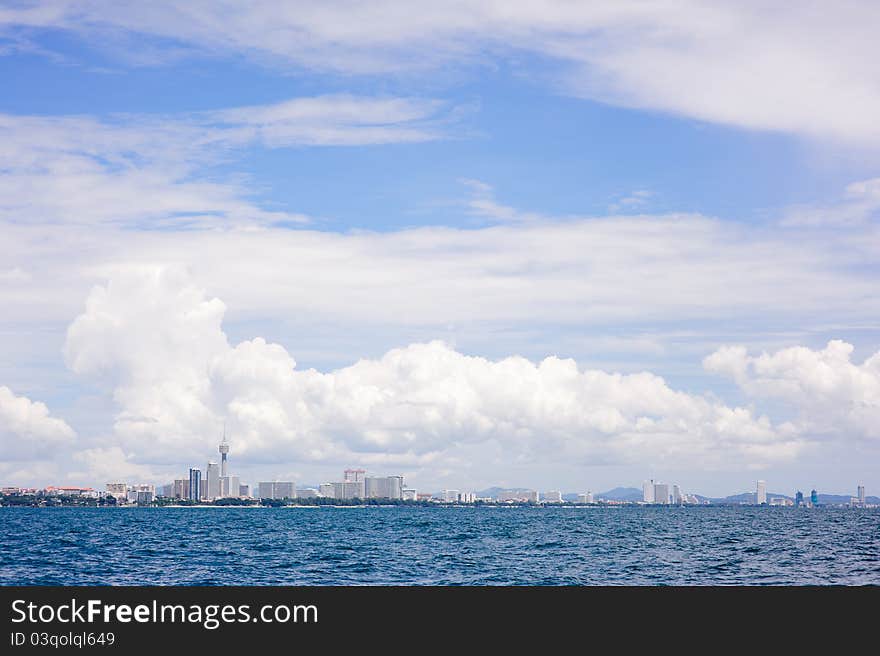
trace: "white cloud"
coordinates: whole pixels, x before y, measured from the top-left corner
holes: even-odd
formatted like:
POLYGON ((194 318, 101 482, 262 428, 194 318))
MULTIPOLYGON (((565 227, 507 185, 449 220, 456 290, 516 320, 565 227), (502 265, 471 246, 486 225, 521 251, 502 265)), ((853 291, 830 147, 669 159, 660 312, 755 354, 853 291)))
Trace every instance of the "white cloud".
POLYGON ((625 210, 628 212, 634 212, 646 206, 654 195, 653 192, 646 190, 635 190, 629 194, 621 197, 609 206, 609 212, 616 213, 625 210))
MULTIPOLYGON (((137 233, 109 227, 84 231, 68 226, 3 226, 0 244, 0 263, 26 260, 33 277, 29 285, 0 285, 0 303, 21 325, 66 323, 79 312, 79 301, 94 283, 113 277, 119 268, 160 264, 185 266, 234 308, 233 320, 284 322, 306 336, 329 324, 353 335, 365 328, 418 329, 423 340, 443 333, 449 324, 493 331, 533 327, 619 334, 622 325, 656 331, 660 326, 685 323, 699 335, 708 322, 746 324, 754 334, 798 328, 808 331, 832 321, 843 329, 873 324, 880 309, 876 280, 880 242, 874 233, 802 233, 793 241, 789 230, 766 229, 692 215, 665 215, 529 222, 478 229, 424 228, 381 233, 333 233, 304 230, 154 231, 137 233)), ((511 348, 525 351, 529 342, 521 339, 511 348)), ((344 358, 356 357, 364 352, 349 351, 344 358)))
POLYGON ((228 129, 240 128, 238 132, 231 132, 235 137, 244 140, 255 138, 270 147, 298 145, 347 146, 430 141, 443 136, 438 118, 439 112, 445 109, 444 103, 434 100, 410 98, 369 98, 341 94, 311 98, 299 98, 271 105, 243 107, 206 114, 228 129))
POLYGON ((549 218, 536 213, 522 211, 516 208, 499 203, 496 199, 494 189, 491 185, 479 180, 469 179, 461 179, 460 182, 469 188, 471 192, 470 198, 465 203, 467 210, 471 215, 483 218, 497 223, 521 223, 542 221, 549 218))
POLYGON ((802 434, 814 437, 838 438, 874 441, 880 439, 880 351, 858 364, 850 361, 854 346, 841 340, 831 340, 821 351, 798 346, 782 349, 774 353, 750 356, 744 347, 731 346, 719 349, 704 360, 704 365, 708 370, 731 378, 748 394, 757 399, 779 399, 797 410, 797 430, 802 434))
POLYGON ((32 275, 19 267, 14 267, 5 271, 0 271, 0 282, 15 284, 26 283, 32 280, 32 275))
POLYGON ((412 344, 328 373, 300 369, 285 348, 258 338, 230 347, 222 330, 223 304, 207 297, 182 270, 164 269, 129 269, 90 294, 85 311, 70 326, 65 353, 73 371, 92 376, 110 387, 120 408, 114 430, 125 453, 138 463, 188 461, 213 448, 224 419, 234 439, 237 456, 247 462, 337 462, 368 459, 371 463, 422 464, 425 457, 454 458, 459 448, 487 443, 497 444, 505 459, 538 458, 613 462, 698 461, 709 468, 789 459, 802 446, 786 427, 779 428, 745 408, 731 408, 712 398, 675 391, 661 377, 648 373, 626 375, 579 369, 573 360, 549 357, 537 363, 515 356, 496 361, 463 355, 441 342, 412 344))
POLYGON ((701 2, 685 0, 674 4, 619 2, 514 2, 492 3, 389 1, 364 4, 345 2, 301 2, 286 8, 273 2, 251 2, 247 7, 221 2, 104 3, 84 0, 47 7, 32 5, 5 9, 0 15, 0 33, 17 45, 37 27, 73 30, 136 61, 155 63, 164 49, 175 60, 188 55, 245 54, 275 65, 351 74, 418 73, 441 67, 483 65, 488 61, 517 60, 518 53, 529 52, 559 63, 551 75, 573 93, 621 105, 665 111, 706 121, 877 145, 880 140, 880 86, 875 62, 880 56, 876 32, 880 11, 874 3, 846 2, 800 7, 794 21, 790 9, 753 2, 701 2), (123 38, 126 34, 152 37, 159 45, 145 38, 123 38))
POLYGON ((815 206, 801 205, 790 208, 780 223, 785 226, 796 227, 814 227, 821 226, 844 227, 856 227, 868 224, 874 219, 880 217, 880 177, 851 183, 846 187, 843 198, 833 203, 815 206))
POLYGON ((7 386, 0 386, 0 449, 3 459, 8 461, 47 458, 52 458, 54 449, 72 444, 76 436, 72 428, 62 420, 51 416, 45 404, 33 401, 23 396, 16 396, 7 386))
POLYGON ((147 483, 154 483, 158 477, 155 471, 148 466, 131 462, 131 456, 126 454, 118 445, 112 447, 84 449, 73 454, 73 461, 84 468, 84 470, 65 472, 66 477, 70 480, 75 481, 87 480, 108 482, 147 483))
POLYGON ((379 98, 334 95, 289 100, 279 104, 167 116, 125 115, 101 119, 73 116, 41 117, 0 114, 0 220, 16 223, 73 223, 81 225, 106 223, 147 228, 262 225, 280 222, 306 223, 310 218, 293 212, 264 210, 241 180, 212 179, 205 171, 233 150, 258 143, 268 147, 307 146, 351 146, 422 141, 441 138, 444 105, 435 101, 403 98, 379 98))
POLYGON ((103 287, 96 287, 89 296, 85 311, 69 326, 64 351, 68 366, 77 374, 89 376, 113 389, 114 399, 122 409, 115 426, 133 441, 142 441, 144 449, 151 448, 154 438, 163 443, 168 456, 173 455, 173 445, 182 443, 204 428, 214 417, 209 404, 209 383, 206 367, 216 355, 229 348, 225 338, 218 328, 226 307, 217 299, 204 299, 202 291, 192 285, 182 270, 138 268, 103 287))

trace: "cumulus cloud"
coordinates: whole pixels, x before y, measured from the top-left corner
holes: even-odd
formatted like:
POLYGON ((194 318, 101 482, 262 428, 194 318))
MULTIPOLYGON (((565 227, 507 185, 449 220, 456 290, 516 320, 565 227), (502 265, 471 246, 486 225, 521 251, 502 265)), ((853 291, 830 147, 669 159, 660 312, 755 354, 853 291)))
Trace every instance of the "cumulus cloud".
POLYGON ((749 128, 766 129, 876 145, 880 140, 880 90, 877 67, 872 65, 880 56, 875 32, 880 10, 872 3, 841 2, 800 7, 794 21, 789 10, 755 2, 707 3, 687 0, 672 7, 659 3, 607 2, 573 3, 552 1, 491 3, 388 1, 363 4, 344 2, 301 2, 286 8, 273 2, 250 2, 246 8, 222 2, 112 3, 80 0, 61 4, 23 3, 0 12, 0 36, 17 49, 38 28, 70 30, 127 56, 135 63, 159 63, 163 55, 174 60, 193 54, 243 54, 278 66, 353 74, 417 73, 441 67, 484 65, 486 61, 521 62, 521 53, 532 53, 557 64, 549 75, 571 93, 621 105, 671 112, 693 118, 749 128))
POLYGON ((799 433, 810 436, 872 440, 880 439, 880 352, 875 353, 860 364, 851 361, 854 346, 841 340, 832 340, 822 349, 817 350, 799 346, 753 356, 742 346, 730 346, 717 350, 704 360, 705 369, 731 378, 749 395, 757 399, 779 399, 797 411, 796 427, 799 433))
POLYGON ((44 403, 32 401, 26 397, 14 394, 7 386, 0 386, 0 449, 4 460, 19 460, 51 458, 53 449, 73 444, 76 436, 72 428, 62 420, 51 416, 47 407, 44 403))
POLYGON ((710 467, 732 462, 763 463, 789 458, 800 449, 797 439, 747 408, 731 408, 712 398, 677 391, 651 372, 626 375, 580 369, 573 360, 549 357, 537 363, 515 355, 495 361, 461 354, 442 342, 418 343, 328 373, 300 369, 284 347, 256 338, 231 347, 222 329, 224 304, 208 297, 185 272, 172 268, 128 269, 91 293, 84 312, 70 325, 65 353, 72 370, 108 383, 120 408, 114 429, 126 452, 138 462, 170 462, 199 457, 214 446, 224 420, 240 457, 249 462, 342 461, 365 457, 372 462, 424 462, 425 457, 454 454, 458 447, 491 442, 510 458, 544 457, 623 462, 698 460, 710 467))
POLYGON ((65 472, 66 476, 69 480, 88 480, 110 482, 145 483, 154 483, 158 478, 156 472, 147 465, 137 464, 131 461, 131 455, 125 453, 121 447, 117 446, 84 449, 73 454, 73 461, 83 468, 82 470, 65 472))
POLYGON ((122 411, 116 420, 117 430, 136 442, 143 439, 142 450, 150 449, 154 439, 159 439, 165 449, 172 449, 204 430, 214 416, 209 404, 210 383, 206 368, 214 357, 228 349, 226 338, 218 329, 226 307, 218 299, 205 299, 203 291, 195 287, 181 269, 135 268, 104 287, 96 287, 89 296, 84 313, 77 317, 68 329, 64 351, 67 364, 74 372, 102 382, 110 387, 122 411))

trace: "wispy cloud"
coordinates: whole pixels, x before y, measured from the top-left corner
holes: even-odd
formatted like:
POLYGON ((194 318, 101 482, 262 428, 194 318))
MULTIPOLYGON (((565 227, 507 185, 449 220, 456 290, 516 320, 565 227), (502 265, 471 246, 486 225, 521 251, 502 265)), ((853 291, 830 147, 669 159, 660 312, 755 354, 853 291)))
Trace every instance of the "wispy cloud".
POLYGON ((137 64, 156 64, 166 57, 176 61, 185 56, 244 55, 280 68, 355 74, 411 74, 453 65, 461 68, 514 59, 512 54, 528 52, 557 63, 548 76, 570 93, 619 105, 669 112, 696 119, 752 129, 770 130, 859 144, 880 145, 880 89, 877 66, 880 53, 876 32, 880 10, 874 3, 834 3, 800 8, 793 22, 790 11, 753 2, 708 3, 686 0, 672 7, 656 3, 612 2, 440 3, 415 0, 356 4, 345 2, 301 2, 288 6, 258 1, 244 7, 223 2, 78 2, 18 4, 0 11, 0 34, 12 39, 42 28, 70 30, 137 64))
POLYGON ((630 212, 637 211, 646 206, 654 195, 654 193, 648 190, 635 190, 629 194, 621 197, 614 202, 609 207, 609 212, 617 213, 621 211, 630 212))
POLYGON ((255 146, 274 148, 296 146, 360 146, 433 140, 444 137, 444 104, 428 100, 336 95, 294 99, 275 104, 169 116, 141 115, 118 115, 101 118, 82 116, 43 117, 0 114, 0 220, 16 223, 109 223, 150 228, 181 228, 306 223, 310 218, 296 212, 265 210, 240 180, 214 178, 206 171, 237 149, 255 146))
POLYGON ((464 202, 469 214, 494 222, 503 223, 525 223, 546 220, 546 216, 531 212, 525 212, 514 207, 502 204, 496 200, 494 188, 490 185, 479 180, 462 178, 458 181, 470 190, 470 197, 464 202))
POLYGON ((880 217, 880 177, 851 183, 845 188, 843 196, 835 202, 818 205, 798 205, 788 209, 781 222, 785 226, 819 227, 824 226, 848 227, 864 225, 880 217))

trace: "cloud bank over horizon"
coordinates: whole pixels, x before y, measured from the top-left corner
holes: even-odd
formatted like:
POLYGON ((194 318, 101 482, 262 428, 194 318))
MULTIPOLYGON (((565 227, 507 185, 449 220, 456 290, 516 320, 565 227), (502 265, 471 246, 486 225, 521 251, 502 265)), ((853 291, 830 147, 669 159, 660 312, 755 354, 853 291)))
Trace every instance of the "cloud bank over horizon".
MULTIPOLYGON (((223 422, 236 437, 236 452, 244 461, 273 462, 300 460, 355 461, 367 455, 373 463, 413 464, 442 457, 459 445, 492 440, 515 458, 535 458, 545 450, 586 461, 646 461, 669 458, 697 461, 709 467, 758 466, 795 456, 811 433, 787 423, 776 425, 750 408, 730 407, 709 396, 688 394, 670 388, 662 378, 647 372, 626 375, 579 369, 573 360, 550 357, 536 363, 515 355, 498 361, 463 355, 439 340, 395 349, 376 360, 365 359, 336 371, 297 370, 295 360, 282 346, 257 338, 231 346, 221 326, 226 307, 218 298, 209 298, 182 268, 153 267, 128 270, 90 292, 84 312, 70 324, 64 354, 69 367, 78 375, 89 377, 110 390, 119 409, 113 436, 138 463, 166 463, 197 457, 212 447, 223 422)), ((738 382, 753 392, 762 390, 743 378, 745 351, 732 346, 706 357, 706 368, 723 374, 733 371, 738 382)), ((876 357, 864 364, 864 379, 877 385, 876 357)), ((789 398, 798 406, 814 403, 821 390, 809 398, 789 398)))
POLYGON ((70 370, 109 393, 118 409, 111 434, 74 439, 75 433, 63 420, 49 416, 46 406, 0 387, 0 433, 7 456, 3 471, 20 475, 53 470, 52 459, 65 452, 81 467, 67 474, 86 478, 127 476, 146 481, 212 453, 223 425, 233 438, 237 463, 246 465, 361 463, 382 471, 456 467, 464 453, 478 453, 490 459, 484 467, 563 458, 572 463, 654 467, 667 462, 710 470, 757 469, 788 462, 817 447, 876 449, 880 434, 880 352, 859 365, 850 361, 852 346, 836 339, 820 351, 797 346, 751 357, 743 346, 724 346, 704 358, 706 371, 729 377, 756 402, 783 400, 789 419, 772 421, 753 406, 730 406, 712 394, 695 394, 676 390, 650 371, 626 374, 579 368, 574 360, 549 356, 537 363, 516 355, 495 360, 465 355, 441 341, 411 344, 333 371, 301 370, 285 348, 257 337, 232 345, 223 330, 225 303, 209 296, 183 267, 143 266, 125 269, 90 292, 83 311, 69 326, 63 354, 70 370))

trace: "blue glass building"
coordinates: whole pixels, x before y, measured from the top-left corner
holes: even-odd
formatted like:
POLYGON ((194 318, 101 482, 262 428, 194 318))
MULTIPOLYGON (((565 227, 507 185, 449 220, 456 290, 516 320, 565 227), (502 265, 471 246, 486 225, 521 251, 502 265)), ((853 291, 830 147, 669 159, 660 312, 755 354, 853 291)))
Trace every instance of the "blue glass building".
POLYGON ((201 497, 201 470, 192 468, 189 471, 189 484, 188 497, 190 500, 199 501, 201 497))

